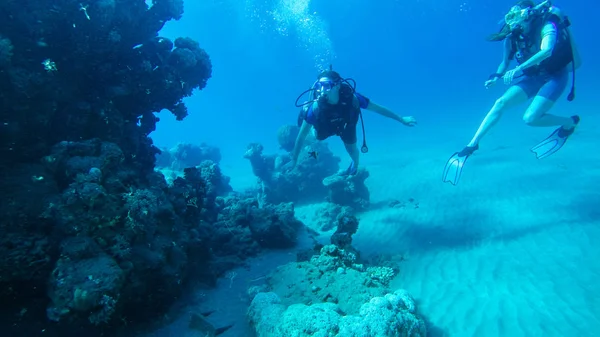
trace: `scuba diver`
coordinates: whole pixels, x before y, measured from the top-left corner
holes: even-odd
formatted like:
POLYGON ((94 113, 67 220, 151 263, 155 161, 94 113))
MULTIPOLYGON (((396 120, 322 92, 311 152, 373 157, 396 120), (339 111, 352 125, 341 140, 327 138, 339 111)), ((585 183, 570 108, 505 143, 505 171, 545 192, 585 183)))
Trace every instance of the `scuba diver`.
POLYGON ((490 36, 488 41, 504 41, 504 55, 496 73, 492 74, 484 84, 487 89, 501 79, 511 87, 497 100, 482 122, 473 138, 463 150, 452 155, 444 168, 443 181, 457 184, 466 161, 473 152, 479 149, 479 143, 482 138, 498 121, 505 110, 532 99, 531 103, 524 113, 523 120, 527 125, 537 127, 547 127, 560 126, 551 135, 530 150, 540 159, 546 158, 559 150, 574 131, 580 120, 580 116, 562 117, 548 113, 567 86, 569 70, 572 72, 572 87, 567 99, 571 102, 575 96, 575 70, 581 64, 578 52, 569 29, 570 23, 567 17, 561 14, 558 8, 545 1, 536 6, 532 1, 520 1, 505 15, 503 28, 499 32, 490 36), (508 71, 509 64, 514 58, 519 65, 508 71))
POLYGON ((319 74, 316 81, 311 88, 302 93, 296 100, 296 106, 301 108, 298 118, 298 124, 300 130, 296 139, 291 162, 284 167, 285 170, 292 169, 296 164, 305 138, 312 129, 317 140, 324 140, 334 135, 341 138, 352 161, 348 169, 341 175, 353 175, 357 173, 359 162, 359 151, 357 145, 357 139, 356 128, 359 118, 361 119, 363 142, 361 152, 365 153, 369 151, 366 143, 364 125, 361 109, 369 110, 397 121, 406 126, 412 127, 417 123, 414 117, 410 116, 406 117, 399 116, 388 109, 373 102, 368 98, 355 91, 356 87, 355 81, 351 79, 344 79, 330 67, 329 70, 324 71, 319 74), (298 104, 299 99, 309 92, 309 101, 298 104), (353 86, 348 82, 353 81, 353 86))

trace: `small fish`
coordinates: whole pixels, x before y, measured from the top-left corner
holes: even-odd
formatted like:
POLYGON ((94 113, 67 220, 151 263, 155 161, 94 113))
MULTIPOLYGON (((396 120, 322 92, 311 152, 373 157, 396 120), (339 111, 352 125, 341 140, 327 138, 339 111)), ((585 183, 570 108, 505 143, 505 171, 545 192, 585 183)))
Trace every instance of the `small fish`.
POLYGON ((310 158, 311 157, 317 159, 318 153, 315 151, 310 151, 312 152, 308 152, 310 158))

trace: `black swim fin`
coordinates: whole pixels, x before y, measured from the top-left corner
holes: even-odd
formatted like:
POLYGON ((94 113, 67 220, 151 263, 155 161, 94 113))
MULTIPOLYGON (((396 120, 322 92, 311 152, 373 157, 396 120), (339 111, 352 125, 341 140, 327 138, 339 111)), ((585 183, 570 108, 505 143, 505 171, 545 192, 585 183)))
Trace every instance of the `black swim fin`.
POLYGON ((572 128, 567 130, 562 127, 560 127, 557 129, 549 136, 537 145, 530 150, 536 154, 537 159, 542 159, 547 157, 557 152, 566 142, 570 135, 572 135, 580 120, 579 116, 576 115, 571 117, 576 125, 572 128))
POLYGON ((476 145, 473 147, 465 147, 462 151, 454 153, 449 159, 446 164, 444 168, 443 177, 443 182, 449 182, 454 185, 457 185, 461 175, 462 171, 467 159, 480 147, 476 145))

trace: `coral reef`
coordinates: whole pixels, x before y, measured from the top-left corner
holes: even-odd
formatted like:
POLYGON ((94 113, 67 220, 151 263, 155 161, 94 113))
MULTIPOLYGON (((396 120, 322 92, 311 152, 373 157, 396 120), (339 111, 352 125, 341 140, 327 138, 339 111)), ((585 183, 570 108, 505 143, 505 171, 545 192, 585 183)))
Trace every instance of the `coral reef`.
POLYGON ((370 176, 367 170, 363 168, 359 168, 357 174, 352 176, 343 176, 335 175, 327 178, 322 182, 328 189, 329 192, 328 197, 329 201, 339 205, 348 206, 357 211, 368 209, 370 202, 370 193, 365 184, 365 180, 370 176))
MULTIPOLYGON (((166 22, 183 17, 183 0, 77 1, 8 0, 0 3, 0 157, 0 212, 0 300, 3 306, 0 328, 6 336, 81 336, 113 336, 119 331, 162 319, 167 309, 195 283, 213 285, 218 277, 264 250, 294 247, 302 222, 296 219, 292 201, 324 200, 329 194, 332 202, 355 207, 369 200, 358 182, 342 187, 356 190, 350 199, 338 198, 321 181, 337 172, 339 161, 324 144, 308 139, 297 166, 289 172, 281 169, 290 159, 289 154, 266 156, 260 144, 251 144, 246 154, 261 185, 259 196, 235 193, 219 168, 220 150, 207 145, 180 144, 161 153, 149 136, 155 129, 160 111, 168 110, 181 122, 189 113, 182 99, 205 87, 212 75, 211 59, 198 42, 184 36, 171 40, 158 34, 166 22)), ((317 298, 344 300, 342 293, 325 296, 325 282, 332 269, 341 275, 352 274, 374 289, 388 282, 390 273, 362 268, 351 256, 351 236, 356 230, 357 220, 349 215, 336 217, 338 228, 332 242, 345 249, 327 247, 321 258, 312 258, 305 269, 324 273, 311 279, 317 288, 313 293, 317 298)), ((282 149, 289 151, 298 129, 290 126, 281 129, 277 135, 282 149)), ((385 296, 385 292, 370 290, 360 301, 385 296)), ((361 315, 360 311, 345 307, 349 315, 361 315)), ((400 308, 391 298, 389 308, 400 308)))
POLYGON ((125 280, 125 272, 112 257, 102 251, 93 240, 86 237, 72 237, 64 240, 62 244, 61 255, 50 278, 49 296, 51 300, 51 304, 47 311, 49 320, 60 321, 64 316, 74 314, 82 316, 94 324, 99 324, 109 322, 114 311, 125 280))
POLYGON ((289 248, 295 246, 298 230, 304 225, 295 218, 294 209, 292 203, 282 203, 277 205, 260 203, 256 198, 238 196, 234 195, 226 198, 221 198, 216 202, 219 206, 219 215, 214 227, 218 232, 216 242, 221 247, 215 247, 217 252, 223 249, 239 250, 240 259, 244 256, 253 256, 258 247, 269 248, 289 248), (248 245, 248 250, 243 249, 248 245))
POLYGON ((161 149, 161 153, 157 155, 157 159, 156 166, 160 168, 177 170, 181 170, 184 168, 196 166, 207 160, 214 162, 215 164, 219 164, 221 160, 221 154, 219 148, 203 143, 199 145, 184 143, 179 143, 170 149, 164 148, 161 149))
POLYGON ((300 224, 291 205, 266 203, 253 197, 236 195, 219 168, 220 152, 210 146, 182 144, 170 150, 166 160, 177 172, 168 182, 160 171, 155 171, 156 158, 160 151, 149 137, 159 120, 155 114, 167 109, 182 121, 189 113, 182 99, 206 86, 213 72, 210 58, 197 42, 185 37, 171 40, 158 35, 166 21, 182 18, 183 0, 124 1, 106 0, 86 2, 67 0, 22 2, 9 0, 0 3, 0 157, 0 213, 0 300, 3 304, 2 334, 13 336, 68 336, 72 335, 111 336, 118 330, 162 319, 166 311, 194 281, 211 284, 229 269, 265 248, 294 246, 300 224))
POLYGON ((356 255, 332 245, 322 247, 319 255, 314 255, 310 261, 291 263, 280 267, 270 275, 264 289, 251 289, 253 298, 248 311, 248 318, 258 337, 279 336, 387 336, 426 337, 425 321, 418 315, 415 303, 410 294, 401 289, 393 291, 388 288, 390 282, 396 273, 392 268, 375 266, 367 267, 360 263, 356 255))
POLYGON ((286 165, 291 161, 290 153, 293 149, 298 130, 298 126, 284 125, 277 131, 277 136, 280 147, 287 153, 279 154, 264 154, 263 145, 256 143, 249 144, 244 157, 250 161, 253 173, 258 179, 259 185, 258 189, 263 198, 270 202, 286 202, 290 201, 303 203, 328 201, 337 205, 350 207, 357 212, 365 210, 370 206, 370 193, 364 181, 369 177, 369 172, 363 168, 359 168, 357 174, 352 176, 341 175, 338 171, 340 159, 334 156, 325 142, 319 142, 312 136, 307 137, 295 167, 291 170, 286 169, 286 165))
POLYGON ((359 223, 358 219, 353 215, 346 213, 340 213, 337 218, 338 223, 335 231, 331 237, 331 243, 338 247, 342 249, 350 249, 352 242, 352 236, 356 233, 358 229, 359 223))
POLYGON ((283 125, 278 129, 277 134, 277 139, 281 149, 286 150, 284 151, 290 152, 293 150, 297 136, 299 132, 299 128, 294 125, 283 125))
POLYGON ((154 130, 158 119, 152 113, 165 109, 170 110, 181 121, 187 114, 187 109, 181 100, 197 89, 205 88, 212 70, 210 58, 198 43, 188 38, 179 38, 174 41, 156 35, 167 21, 180 18, 183 12, 182 0, 155 0, 150 8, 142 1, 122 2, 110 0, 99 1, 86 5, 78 1, 64 0, 54 1, 50 11, 46 2, 38 0, 23 6, 13 0, 0 4, 2 40, 0 41, 3 59, 12 54, 10 65, 0 72, 0 100, 4 108, 0 112, 3 121, 2 142, 7 145, 0 148, 2 157, 15 162, 34 161, 47 153, 50 147, 59 141, 97 138, 117 144, 123 151, 128 162, 151 171, 156 149, 147 135, 154 130))
POLYGON ((91 324, 109 323, 115 311, 134 320, 137 315, 151 315, 153 310, 161 310, 170 303, 172 296, 179 294, 183 283, 193 274, 197 267, 210 268, 210 255, 205 243, 211 237, 200 235, 196 230, 202 219, 216 218, 214 205, 221 189, 221 179, 215 179, 213 171, 194 168, 185 169, 184 178, 179 178, 169 187, 160 173, 151 172, 142 180, 149 182, 144 185, 134 183, 141 178, 135 170, 129 169, 123 159, 123 154, 116 144, 93 139, 81 142, 59 142, 43 160, 46 168, 45 180, 55 181, 61 193, 50 196, 42 218, 52 225, 56 241, 62 248, 48 284, 48 294, 52 301, 48 309, 48 317, 53 320, 76 321, 84 316, 91 324), (130 313, 128 309, 138 306, 148 308, 148 312, 138 309, 130 313), (154 290, 158 288, 163 290, 158 293, 154 290), (77 300, 75 294, 83 296, 77 300))
MULTIPOLYGON (((4 171, 11 174, 11 180, 0 180, 6 192, 12 191, 11 202, 0 205, 9 222, 3 223, 4 236, 0 251, 2 255, 2 282, 9 289, 19 289, 12 283, 26 280, 46 291, 49 301, 46 312, 47 317, 68 329, 72 324, 115 325, 141 321, 165 310, 181 293, 183 284, 192 279, 211 284, 228 270, 265 249, 287 248, 295 245, 298 231, 303 225, 295 216, 292 204, 265 204, 254 197, 234 194, 216 164, 207 160, 197 167, 186 168, 169 186, 161 172, 151 172, 145 177, 127 166, 118 145, 96 139, 86 141, 57 143, 42 161, 42 165, 19 166, 19 171, 4 171), (18 216, 37 215, 37 222, 17 222, 18 216)), ((26 296, 12 292, 3 296, 26 296)))
MULTIPOLYGON (((322 184, 322 180, 338 172, 340 159, 331 152, 326 143, 317 141, 313 138, 308 138, 300 155, 296 166, 290 171, 285 170, 285 164, 290 163, 291 157, 288 153, 280 154, 263 154, 264 149, 261 144, 253 143, 248 146, 244 157, 249 160, 254 174, 258 179, 259 191, 266 201, 274 203, 285 202, 320 202, 327 196, 327 188, 322 184)), ((289 138, 293 133, 285 131, 289 138)))
POLYGON ((216 191, 208 191, 209 194, 222 194, 232 192, 232 188, 229 186, 230 178, 222 174, 218 165, 221 159, 220 149, 203 143, 199 145, 184 143, 180 143, 170 149, 164 150, 157 156, 156 170, 164 175, 169 185, 172 185, 174 180, 179 177, 183 177, 185 168, 195 167, 203 171, 204 176, 211 180, 213 186, 216 191))
POLYGON ((303 207, 299 207, 297 214, 298 218, 302 221, 309 227, 319 232, 327 232, 336 228, 340 217, 347 215, 354 215, 355 211, 349 206, 342 206, 329 202, 321 202, 323 203, 313 204, 303 207))

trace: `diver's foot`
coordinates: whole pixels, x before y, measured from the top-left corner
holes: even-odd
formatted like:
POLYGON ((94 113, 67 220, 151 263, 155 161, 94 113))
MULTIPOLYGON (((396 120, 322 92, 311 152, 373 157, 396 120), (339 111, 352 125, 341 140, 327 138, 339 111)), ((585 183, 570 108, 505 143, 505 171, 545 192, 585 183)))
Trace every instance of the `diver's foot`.
POLYGON ((567 140, 573 133, 580 121, 580 117, 576 115, 571 117, 574 125, 570 127, 565 127, 565 126, 558 128, 549 136, 530 150, 535 153, 535 154, 538 159, 542 159, 547 157, 557 152, 565 144, 567 140))
POLYGON ((473 154, 474 152, 475 151, 479 149, 479 145, 477 144, 473 146, 466 146, 464 149, 457 153, 458 156, 461 157, 467 157, 473 154))
POLYGON ((442 177, 443 182, 449 182, 454 185, 457 185, 458 182, 465 164, 467 160, 475 151, 479 149, 478 143, 477 145, 471 146, 467 146, 462 150, 453 154, 449 159, 444 167, 443 178, 442 177))
POLYGON ((339 174, 342 176, 349 176, 356 175, 357 173, 358 168, 354 165, 354 162, 351 162, 350 166, 344 171, 343 171, 339 174))
POLYGON ((558 131, 558 132, 557 136, 561 138, 566 138, 570 136, 574 131, 576 127, 580 121, 580 117, 577 115, 573 115, 575 116, 571 116, 572 123, 571 124, 562 126, 558 131))

